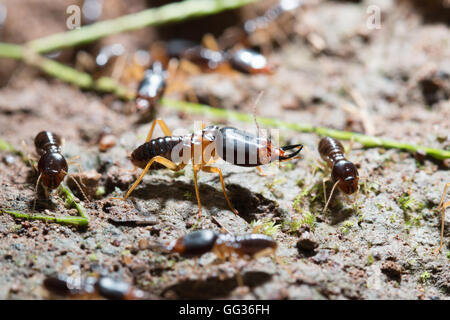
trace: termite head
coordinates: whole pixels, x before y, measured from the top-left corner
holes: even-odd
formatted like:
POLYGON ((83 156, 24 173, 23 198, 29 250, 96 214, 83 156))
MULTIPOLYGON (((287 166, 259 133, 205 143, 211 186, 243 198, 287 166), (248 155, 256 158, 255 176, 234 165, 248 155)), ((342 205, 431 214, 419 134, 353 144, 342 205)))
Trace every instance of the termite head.
POLYGON ((68 166, 66 161, 64 157, 60 153, 56 152, 48 152, 42 155, 38 163, 38 169, 41 176, 41 181, 43 185, 50 189, 54 189, 58 187, 63 180, 66 175, 68 171, 68 166))
POLYGON ((217 138, 217 147, 218 155, 224 160, 235 165, 247 167, 253 167, 267 164, 277 160, 283 161, 292 159, 302 150, 302 145, 293 145, 280 148, 274 146, 271 140, 266 138, 245 132, 232 127, 220 128, 220 133, 217 138), (293 153, 287 154, 286 151, 296 148, 300 148, 293 153))
POLYGON ((347 194, 351 194, 357 191, 358 187, 359 175, 355 165, 351 162, 347 160, 343 159, 335 163, 333 167, 331 175, 334 182, 339 181, 338 186, 341 191, 347 194))
POLYGON ((176 240, 166 248, 172 252, 176 252, 186 256, 199 256, 212 250, 213 247, 218 236, 216 232, 209 230, 200 230, 191 233, 180 238, 176 240))
POLYGON ((300 152, 303 148, 303 145, 301 144, 297 144, 295 145, 291 145, 285 146, 280 148, 279 155, 279 160, 281 161, 285 161, 290 160, 296 157, 300 152), (291 150, 296 148, 298 148, 297 150, 289 154, 286 153, 286 151, 291 150))
POLYGON ((136 148, 131 154, 127 156, 129 160, 133 163, 134 166, 139 168, 144 169, 147 164, 149 160, 147 157, 147 147, 145 143, 136 148))

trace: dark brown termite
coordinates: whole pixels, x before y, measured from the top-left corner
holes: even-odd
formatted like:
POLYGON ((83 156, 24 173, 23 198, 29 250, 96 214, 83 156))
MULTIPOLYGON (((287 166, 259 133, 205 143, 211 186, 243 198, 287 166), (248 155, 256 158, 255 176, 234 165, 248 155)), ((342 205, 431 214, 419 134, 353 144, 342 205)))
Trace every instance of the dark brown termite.
MULTIPOLYGON (((352 194, 359 189, 359 175, 356 166, 345 158, 345 153, 344 148, 341 142, 331 137, 325 137, 320 140, 318 148, 321 157, 331 169, 331 179, 334 184, 328 200, 328 202, 325 195, 326 204, 323 211, 325 212, 331 199, 331 198, 336 186, 343 192, 348 195, 352 194)), ((324 186, 324 193, 326 192, 324 186)))
POLYGON ((58 276, 47 277, 43 283, 44 287, 53 294, 59 297, 68 297, 76 299, 98 299, 121 300, 135 300, 148 298, 147 297, 146 293, 134 287, 128 283, 108 276, 91 276, 84 278, 65 275, 56 275, 58 276))
POLYGON ((34 140, 36 151, 40 157, 38 164, 38 170, 39 176, 37 185, 41 181, 44 186, 49 189, 52 190, 58 187, 65 177, 68 171, 68 165, 65 158, 61 153, 61 140, 59 136, 49 131, 42 131, 36 135, 35 140, 34 140))
POLYGON ((216 126, 209 126, 190 134, 182 136, 173 136, 170 130, 163 120, 158 119, 153 122, 145 143, 140 146, 132 152, 130 159, 135 166, 144 169, 139 177, 130 188, 122 200, 126 200, 155 162, 174 171, 182 170, 191 160, 193 165, 195 190, 200 214, 202 209, 197 182, 197 171, 219 174, 220 180, 225 198, 230 208, 235 214, 239 214, 233 207, 226 193, 222 172, 219 168, 210 165, 221 159, 238 166, 249 167, 256 167, 276 161, 284 161, 297 158, 303 146, 301 144, 278 147, 274 146, 271 140, 231 127, 220 128, 216 126), (153 132, 156 124, 159 124, 166 137, 152 139, 153 132), (298 149, 290 154, 285 151, 298 149))
MULTIPOLYGON (((48 131, 41 131, 36 136, 34 140, 36 151, 40 158, 38 162, 37 169, 39 176, 36 185, 36 193, 40 183, 44 186, 44 189, 47 196, 49 192, 57 188, 64 179, 68 172, 68 164, 61 152, 61 138, 55 133, 48 131)), ((74 178, 73 180, 79 188, 84 197, 87 199, 82 189, 74 178)), ((36 198, 33 205, 33 210, 36 202, 36 198)))

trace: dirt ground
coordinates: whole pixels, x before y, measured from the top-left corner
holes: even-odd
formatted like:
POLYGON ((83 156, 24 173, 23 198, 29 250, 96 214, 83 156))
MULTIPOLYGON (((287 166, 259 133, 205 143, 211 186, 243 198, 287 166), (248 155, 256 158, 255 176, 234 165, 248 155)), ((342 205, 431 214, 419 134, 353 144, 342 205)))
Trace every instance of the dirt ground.
MULTIPOLYGON (((327 212, 323 213, 322 179, 328 175, 317 166, 319 136, 280 129, 280 143, 303 143, 308 149, 303 159, 293 161, 281 169, 271 165, 263 169, 272 175, 262 176, 254 169, 221 164, 229 196, 240 215, 236 216, 227 208, 217 175, 200 173, 199 181, 203 212, 199 219, 191 166, 180 172, 156 170, 147 175, 126 203, 108 198, 123 195, 141 170, 134 173, 126 155, 143 142, 151 123, 140 123, 138 114, 127 112, 132 105, 109 96, 84 91, 45 76, 25 65, 3 59, 0 63, 0 137, 30 154, 34 153, 33 139, 40 130, 54 131, 64 137, 64 155, 68 158, 79 155, 82 169, 100 173, 93 183, 93 191, 106 191, 90 202, 83 202, 90 220, 87 230, 39 221, 22 221, 0 214, 0 299, 45 299, 51 297, 41 284, 44 278, 78 266, 85 276, 100 266, 112 276, 131 282, 155 298, 296 299, 450 299, 450 213, 445 220, 444 246, 438 255, 432 253, 439 246, 441 215, 436 209, 445 184, 450 181, 448 164, 401 151, 362 147, 356 143, 347 157, 358 165, 361 177, 361 191, 354 204, 338 191, 327 212), (279 244, 278 254, 284 262, 284 268, 271 257, 263 257, 256 260, 218 263, 213 254, 206 254, 196 261, 146 248, 149 244, 170 241, 197 229, 221 229, 214 219, 234 234, 251 233, 255 219, 260 222, 279 244), (106 126, 117 137, 117 145, 105 152, 99 152, 98 139, 106 126), (110 220, 138 219, 154 218, 158 222, 150 226, 123 226, 110 220), (236 270, 243 275, 245 287, 237 287, 236 270)), ((269 61, 279 66, 273 75, 249 75, 223 72, 203 73, 185 79, 200 101, 220 107, 251 113, 253 102, 260 92, 264 92, 256 108, 258 115, 343 130, 357 131, 442 149, 450 149, 450 16, 433 20, 433 15, 408 5, 409 1, 372 0, 368 1, 313 1, 298 10, 287 40, 275 33, 266 32, 273 46, 265 48, 269 61), (377 5, 381 10, 381 29, 368 30, 366 26, 368 5, 377 5), (362 97, 362 102, 356 103, 347 89, 362 97)), ((7 1, 8 17, 1 31, 1 41, 21 43, 44 35, 64 30, 66 1, 42 1, 39 7, 31 0, 26 4, 7 1), (24 21, 35 11, 40 22, 29 33, 24 21)), ((35 195, 36 174, 16 156, 0 152, 0 208, 31 212, 35 195)), ((184 36, 182 26, 143 30, 113 37, 79 49, 92 53, 105 43, 124 41, 129 51, 147 47, 155 40, 184 36)), ((173 129, 193 129, 193 122, 200 120, 212 125, 218 120, 178 112, 161 106, 155 112, 173 129)), ((217 17, 216 35, 272 4, 265 2, 217 17)), ((64 207, 64 200, 54 192, 48 200, 38 201, 37 211, 49 210, 59 216, 77 213, 64 207)), ((110 7, 103 18, 110 18, 146 8, 146 2, 135 0, 128 6, 110 7)), ((191 27, 191 38, 200 39, 208 19, 184 24, 191 27)), ((58 58, 61 62, 74 64, 76 50, 65 50, 58 58)), ((219 123, 253 131, 254 126, 224 120, 219 123)), ((77 173, 77 166, 70 166, 70 173, 77 173)), ((180 99, 179 92, 168 96, 180 99)))

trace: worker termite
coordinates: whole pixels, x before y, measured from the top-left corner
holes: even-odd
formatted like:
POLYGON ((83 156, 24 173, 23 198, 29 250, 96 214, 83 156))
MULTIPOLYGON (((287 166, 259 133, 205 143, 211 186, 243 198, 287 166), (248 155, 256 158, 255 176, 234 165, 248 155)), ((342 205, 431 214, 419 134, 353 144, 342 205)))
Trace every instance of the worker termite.
POLYGON ((269 252, 275 254, 277 247, 277 242, 269 236, 261 234, 250 234, 239 236, 234 236, 230 234, 224 234, 209 230, 199 230, 186 235, 174 241, 165 248, 169 251, 190 257, 200 256, 208 252, 213 252, 217 257, 223 261, 230 258, 234 254, 241 258, 251 259, 268 253, 269 252))
POLYGON ((447 192, 447 189, 450 185, 450 183, 446 183, 440 202, 437 208, 438 210, 441 209, 442 209, 442 213, 441 220, 442 218, 441 225, 441 234, 440 245, 436 252, 437 253, 440 251, 443 246, 444 231, 445 217, 445 211, 447 207, 450 207, 450 201, 444 202, 445 196, 447 192))
MULTIPOLYGON (((44 186, 45 193, 48 197, 48 192, 58 187, 64 179, 68 172, 68 164, 61 152, 61 138, 55 133, 48 131, 41 131, 36 136, 34 140, 36 151, 40 157, 38 162, 37 169, 39 176, 36 185, 36 193, 40 183, 44 186)), ((73 179, 83 195, 87 199, 77 181, 73 179)), ((35 199, 33 207, 34 209, 36 200, 35 199)))
POLYGON ((90 276, 86 278, 74 279, 74 277, 66 275, 56 275, 58 276, 47 277, 43 283, 44 287, 53 294, 59 296, 65 296, 77 299, 96 299, 125 300, 134 300, 148 298, 144 291, 135 288, 127 282, 114 279, 108 276, 97 276, 99 277, 90 276))
POLYGON ((253 50, 244 48, 224 51, 220 50, 212 36, 204 36, 204 42, 209 43, 209 47, 187 41, 179 40, 174 40, 167 45, 168 49, 167 49, 171 56, 186 60, 199 65, 208 70, 215 70, 219 67, 228 63, 232 68, 238 71, 251 74, 262 73, 273 73, 274 67, 269 64, 265 56, 258 52, 253 50))
POLYGON ((358 180, 359 182, 359 175, 356 166, 345 158, 344 152, 344 148, 341 142, 330 137, 325 137, 320 140, 318 148, 321 157, 331 169, 331 179, 334 184, 328 200, 326 198, 326 191, 324 186, 324 195, 326 204, 323 210, 324 213, 328 206, 336 186, 343 192, 348 195, 352 194, 359 189, 358 180))
POLYGON ((210 166, 212 164, 221 159, 234 165, 246 167, 256 167, 276 161, 285 161, 296 158, 304 145, 299 144, 280 147, 275 147, 270 139, 251 134, 232 127, 219 128, 218 126, 209 126, 190 134, 182 136, 173 136, 171 132, 163 120, 158 119, 153 121, 146 142, 133 151, 130 158, 135 167, 144 169, 137 180, 132 185, 122 200, 126 200, 155 162, 174 171, 182 170, 191 160, 193 165, 195 191, 199 209, 199 217, 202 209, 197 182, 197 171, 219 174, 222 189, 229 208, 236 214, 239 214, 233 207, 226 193, 222 172, 219 168, 210 166), (166 136, 152 139, 153 130, 158 123, 166 136), (293 149, 298 149, 290 153, 285 152, 293 149))
MULTIPOLYGON (((280 260, 276 254, 278 244, 272 237, 261 234, 249 234, 237 236, 219 233, 211 230, 198 230, 177 239, 164 248, 171 253, 178 253, 183 256, 190 257, 197 257, 209 252, 213 253, 222 261, 231 260, 235 255, 239 258, 250 260, 270 254, 272 254, 277 262, 284 267, 284 263, 280 260)), ((238 282, 240 286, 244 286, 243 279, 238 271, 237 276, 238 282)))

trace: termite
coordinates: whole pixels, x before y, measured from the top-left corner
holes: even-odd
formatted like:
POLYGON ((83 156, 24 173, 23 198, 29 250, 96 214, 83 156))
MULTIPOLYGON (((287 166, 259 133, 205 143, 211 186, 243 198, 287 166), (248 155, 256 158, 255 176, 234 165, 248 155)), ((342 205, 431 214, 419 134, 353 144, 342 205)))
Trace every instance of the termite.
POLYGON ((191 257, 200 256, 208 252, 213 252, 217 257, 223 261, 230 258, 235 254, 240 258, 252 259, 270 253, 275 254, 277 247, 277 243, 272 237, 261 234, 250 234, 238 236, 234 236, 230 234, 224 234, 209 230, 198 230, 184 236, 174 241, 166 248, 169 252, 178 253, 185 256, 191 257))
POLYGON ((324 188, 325 199, 326 203, 323 212, 325 212, 328 206, 336 186, 343 192, 348 195, 352 194, 359 189, 359 183, 358 185, 359 177, 358 170, 354 164, 345 158, 345 153, 344 148, 341 142, 330 137, 325 137, 320 140, 318 148, 321 157, 331 169, 331 179, 334 184, 327 202, 325 187, 324 188))
MULTIPOLYGON (((285 269, 283 261, 276 255, 278 244, 272 237, 261 234, 249 234, 237 236, 220 233, 210 230, 198 230, 179 238, 164 248, 169 252, 176 253, 189 257, 198 257, 206 253, 211 252, 215 254, 221 261, 232 260, 234 255, 247 260, 250 260, 270 254, 272 254, 277 262, 285 269)), ((238 270, 237 272, 237 280, 239 285, 243 286, 244 282, 238 270)), ((292 275, 290 269, 285 270, 292 275)))
POLYGON ((97 299, 101 298, 113 300, 128 300, 145 299, 146 295, 144 292, 131 286, 129 283, 114 279, 108 276, 104 276, 96 277, 92 276, 80 279, 75 279, 74 277, 66 275, 56 275, 58 276, 47 277, 43 283, 44 287, 52 293, 58 296, 66 296, 78 299, 97 299))
POLYGON ((204 42, 209 43, 211 48, 199 44, 195 44, 189 41, 175 40, 168 44, 168 53, 172 56, 187 60, 210 70, 214 70, 228 62, 233 69, 241 72, 253 74, 258 73, 273 73, 274 67, 269 64, 265 56, 260 53, 253 50, 244 48, 240 49, 223 51, 218 46, 212 36, 206 37, 205 35, 204 42))
MULTIPOLYGON (((36 136, 34 141, 37 154, 41 157, 38 162, 37 170, 39 175, 36 185, 36 193, 40 183, 42 184, 47 196, 50 191, 56 189, 64 179, 68 172, 68 164, 61 152, 61 138, 55 133, 48 131, 41 131, 36 136)), ((76 180, 74 178, 73 180, 79 188, 84 197, 87 198, 76 180)), ((35 207, 36 198, 33 206, 35 207)))
POLYGON ((266 57, 260 53, 253 50, 247 49, 238 49, 240 50, 233 51, 227 54, 227 57, 232 67, 237 70, 246 73, 254 74, 263 73, 273 73, 274 67, 268 63, 266 57))
POLYGON ((153 63, 151 68, 145 71, 143 80, 140 83, 138 87, 137 94, 136 103, 138 110, 144 112, 155 106, 159 101, 164 93, 166 86, 166 82, 167 74, 162 65, 159 61, 153 63))
POLYGON ((126 200, 137 186, 154 163, 158 163, 174 171, 182 170, 191 159, 193 166, 195 191, 199 209, 199 217, 202 209, 197 182, 197 171, 219 174, 222 189, 229 208, 236 214, 239 214, 233 207, 226 193, 222 172, 219 168, 210 166, 221 158, 234 165, 245 167, 256 167, 276 161, 285 161, 300 157, 296 157, 304 146, 300 144, 284 146, 279 148, 273 145, 271 140, 231 127, 220 128, 216 126, 209 126, 190 134, 182 136, 173 136, 170 130, 164 121, 156 118, 153 122, 145 143, 141 145, 131 153, 130 159, 134 166, 143 169, 142 173, 129 189, 124 198, 118 199, 126 200), (152 139, 153 132, 158 123, 166 137, 152 139), (287 150, 298 149, 288 154, 287 150))

